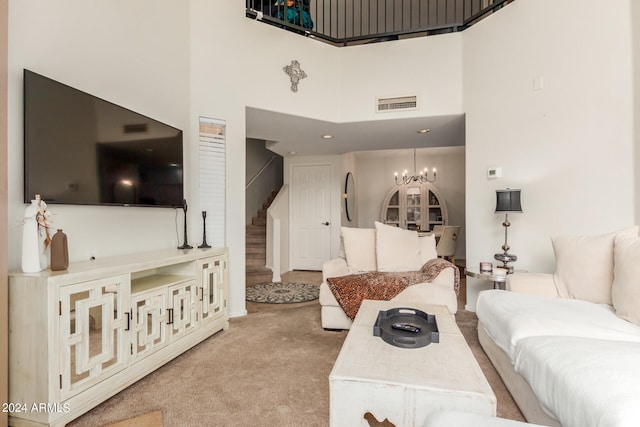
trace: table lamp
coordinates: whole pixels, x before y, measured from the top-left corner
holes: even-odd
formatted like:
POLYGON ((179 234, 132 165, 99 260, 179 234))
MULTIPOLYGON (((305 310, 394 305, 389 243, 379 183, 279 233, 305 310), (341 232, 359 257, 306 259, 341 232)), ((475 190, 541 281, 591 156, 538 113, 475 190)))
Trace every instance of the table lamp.
POLYGON ((495 213, 505 213, 505 220, 502 224, 504 227, 505 232, 504 243, 502 246, 503 253, 498 253, 494 255, 495 259, 502 262, 503 264, 502 268, 506 269, 508 274, 513 273, 513 266, 508 266, 508 262, 513 262, 517 260, 517 256, 508 253, 510 247, 507 242, 507 234, 508 228, 511 224, 508 220, 508 213, 517 212, 522 212, 520 197, 521 190, 517 189, 507 189, 503 190, 496 190, 496 204, 495 213))

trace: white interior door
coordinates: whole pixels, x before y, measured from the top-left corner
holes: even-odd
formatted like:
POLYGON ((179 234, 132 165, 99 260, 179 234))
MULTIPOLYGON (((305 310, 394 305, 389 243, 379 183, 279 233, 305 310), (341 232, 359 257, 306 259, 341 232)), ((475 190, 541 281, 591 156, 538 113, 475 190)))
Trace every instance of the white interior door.
POLYGON ((302 270, 321 270, 324 262, 330 259, 330 249, 331 229, 330 225, 331 203, 330 197, 331 189, 331 165, 293 165, 290 182, 291 236, 290 240, 291 254, 291 268, 302 270))

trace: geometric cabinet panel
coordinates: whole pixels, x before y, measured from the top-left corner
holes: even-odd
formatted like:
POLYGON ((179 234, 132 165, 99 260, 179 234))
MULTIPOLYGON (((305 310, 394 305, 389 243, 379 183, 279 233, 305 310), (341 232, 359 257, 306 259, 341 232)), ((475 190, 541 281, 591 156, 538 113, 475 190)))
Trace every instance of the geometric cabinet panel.
POLYGON ((127 315, 124 310, 129 284, 129 276, 122 275, 61 287, 59 294, 59 309, 61 349, 60 354, 60 388, 63 399, 70 397, 123 369, 127 364, 126 341, 127 315))
POLYGON ((131 352, 132 362, 136 362, 136 359, 144 357, 158 350, 167 344, 167 333, 166 329, 167 317, 167 291, 163 288, 151 290, 140 294, 132 295, 131 300, 132 309, 130 326, 131 332, 131 352))
POLYGON ((169 287, 168 292, 169 292, 168 319, 167 324, 170 325, 171 339, 172 340, 190 333, 198 328, 197 297, 197 286, 195 280, 188 280, 181 283, 175 284, 169 287))
POLYGON ((199 298, 201 314, 201 322, 204 323, 215 320, 224 315, 224 309, 226 305, 224 288, 226 277, 226 261, 222 259, 219 258, 215 259, 199 260, 198 265, 198 269, 201 273, 201 285, 199 298))

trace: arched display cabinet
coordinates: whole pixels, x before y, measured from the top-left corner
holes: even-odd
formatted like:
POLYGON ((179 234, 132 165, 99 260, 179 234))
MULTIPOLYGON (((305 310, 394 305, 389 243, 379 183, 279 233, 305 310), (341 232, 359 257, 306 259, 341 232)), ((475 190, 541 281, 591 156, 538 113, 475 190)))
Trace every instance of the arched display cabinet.
POLYGON ((445 201, 436 187, 429 183, 417 184, 394 186, 387 195, 384 200, 381 215, 381 222, 401 228, 422 231, 432 231, 435 225, 447 225, 448 221, 448 215, 445 201))

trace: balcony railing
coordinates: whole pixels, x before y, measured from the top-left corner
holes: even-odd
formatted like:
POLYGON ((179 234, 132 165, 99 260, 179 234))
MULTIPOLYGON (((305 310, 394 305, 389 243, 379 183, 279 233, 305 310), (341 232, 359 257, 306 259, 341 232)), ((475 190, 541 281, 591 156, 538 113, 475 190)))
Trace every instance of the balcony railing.
POLYGON ((514 0, 246 0, 246 16, 339 46, 375 42, 461 31, 514 0))

